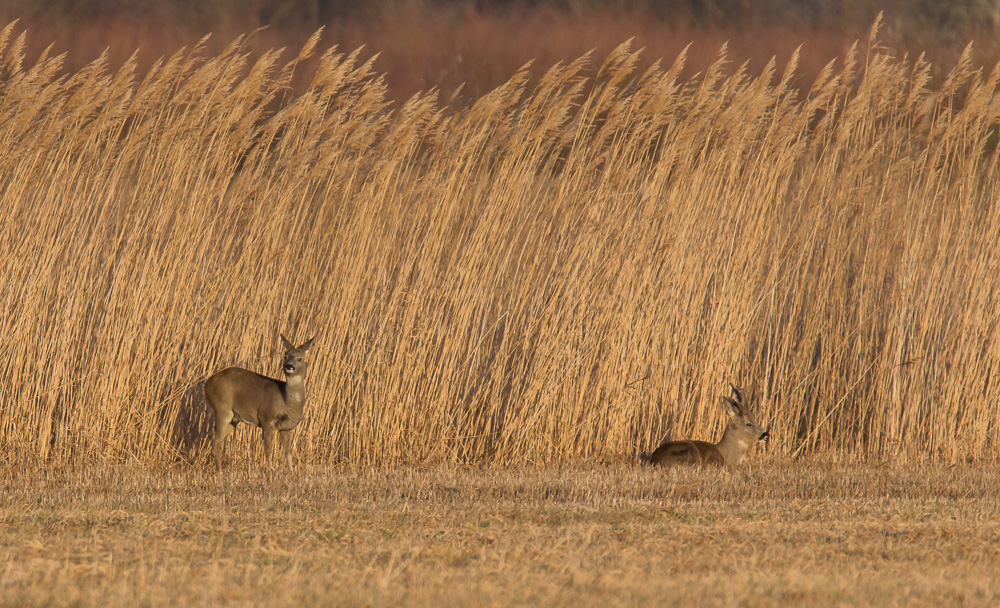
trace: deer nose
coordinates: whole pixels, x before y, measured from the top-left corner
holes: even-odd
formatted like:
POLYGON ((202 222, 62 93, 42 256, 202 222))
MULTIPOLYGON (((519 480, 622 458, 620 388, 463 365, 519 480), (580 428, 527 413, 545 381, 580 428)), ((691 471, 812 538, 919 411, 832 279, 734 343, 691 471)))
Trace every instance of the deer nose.
POLYGON ((284 369, 285 373, 291 373, 295 371, 295 366, 291 364, 285 364, 284 369))
POLYGON ((769 432, 770 431, 765 430, 760 436, 758 440, 760 442, 768 443, 770 437, 769 432))

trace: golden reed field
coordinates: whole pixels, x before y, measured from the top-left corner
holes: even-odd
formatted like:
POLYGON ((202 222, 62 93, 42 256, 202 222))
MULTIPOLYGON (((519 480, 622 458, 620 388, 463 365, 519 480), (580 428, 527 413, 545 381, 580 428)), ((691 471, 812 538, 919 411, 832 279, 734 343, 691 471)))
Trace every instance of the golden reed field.
POLYGON ((301 50, 250 53, 239 38, 221 53, 186 47, 146 68, 101 60, 67 73, 61 54, 25 60, 26 34, 12 23, 0 34, 0 353, 0 556, 0 591, 10 605, 344 604, 351 605, 644 604, 661 599, 705 605, 989 605, 997 601, 1000 426, 999 70, 977 68, 970 49, 940 77, 922 56, 900 56, 879 43, 877 22, 870 36, 808 80, 797 72, 798 53, 753 73, 723 47, 709 69, 686 76, 684 54, 651 65, 627 41, 610 54, 554 65, 527 65, 496 90, 466 100, 430 91, 395 104, 372 61, 353 49, 323 49, 318 31, 301 50), (211 373, 233 364, 279 377, 280 331, 297 345, 312 336, 306 416, 295 432, 295 471, 261 470, 260 430, 242 425, 225 448, 231 465, 219 473, 208 466, 211 423, 200 386, 211 373), (664 437, 718 438, 728 382, 754 389, 758 420, 770 428, 771 444, 738 469, 650 469, 635 462, 664 437))
MULTIPOLYGON (((498 464, 628 460, 665 436, 714 435, 722 416, 718 398, 730 381, 753 388, 776 455, 843 454, 878 462, 996 462, 1000 445, 999 208, 997 70, 981 73, 962 60, 938 87, 929 88, 927 63, 883 54, 875 36, 826 68, 815 83, 796 80, 796 56, 752 79, 736 66, 727 77, 725 47, 712 67, 694 80, 677 80, 685 56, 637 73, 637 53, 624 44, 610 56, 524 70, 468 107, 451 105, 430 92, 390 109, 378 74, 349 51, 325 50, 301 93, 287 87, 300 63, 315 51, 318 36, 285 63, 273 52, 249 59, 236 41, 217 57, 185 48, 140 74, 129 64, 110 72, 99 60, 74 75, 59 76, 60 56, 23 63, 23 35, 8 25, 3 34, 0 142, 3 342, 0 435, 5 461, 172 463, 205 460, 204 439, 210 423, 199 385, 210 373, 233 363, 278 376, 279 330, 298 343, 315 334, 306 418, 296 431, 296 454, 301 463, 379 465, 438 462, 498 464)), ((258 444, 243 427, 231 452, 251 460, 258 444)))

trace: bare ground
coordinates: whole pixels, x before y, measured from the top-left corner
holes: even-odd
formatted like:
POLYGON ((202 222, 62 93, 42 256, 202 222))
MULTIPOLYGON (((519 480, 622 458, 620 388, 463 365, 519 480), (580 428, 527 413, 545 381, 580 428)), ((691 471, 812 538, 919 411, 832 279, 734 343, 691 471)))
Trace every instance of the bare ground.
POLYGON ((7 469, 0 487, 0 602, 6 605, 436 605, 682 605, 996 605, 1000 599, 1000 473, 994 468, 886 467, 782 461, 729 470, 655 470, 621 464, 555 468, 485 468, 450 466, 384 469, 299 468, 292 474, 251 471, 236 466, 221 473, 206 469, 147 470, 122 466, 83 467, 77 470, 7 469))

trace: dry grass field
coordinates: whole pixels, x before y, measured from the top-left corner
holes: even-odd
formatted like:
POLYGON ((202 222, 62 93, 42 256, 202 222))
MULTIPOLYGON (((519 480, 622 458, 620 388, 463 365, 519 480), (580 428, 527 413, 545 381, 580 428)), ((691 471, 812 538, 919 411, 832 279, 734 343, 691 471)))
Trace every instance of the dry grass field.
POLYGON ((0 34, 0 515, 0 601, 14 605, 416 605, 683 604, 710 605, 995 605, 998 599, 1000 415, 1000 175, 1000 70, 977 68, 971 48, 946 69, 884 47, 876 31, 806 81, 795 53, 752 73, 724 47, 707 69, 689 75, 686 54, 651 62, 630 46, 556 65, 528 64, 497 89, 456 101, 433 90, 396 104, 372 63, 357 51, 324 48, 316 35, 298 52, 250 52, 240 38, 224 49, 183 48, 148 67, 102 59, 67 74, 61 54, 25 55, 25 33, 12 24, 0 34), (261 471, 259 430, 242 427, 226 449, 232 465, 219 473, 207 468, 208 415, 200 387, 210 373, 232 364, 278 376, 279 330, 298 344, 313 335, 306 416, 295 432, 296 472, 261 471), (770 429, 771 447, 736 470, 656 470, 635 466, 635 455, 665 437, 717 438, 722 414, 718 398, 731 381, 756 391, 758 419, 770 429))
MULTIPOLYGON (((921 59, 897 58, 872 35, 808 83, 797 82, 795 57, 752 78, 721 51, 715 64, 699 77, 681 79, 685 56, 643 71, 626 43, 609 56, 523 70, 470 105, 452 105, 428 92, 396 108, 386 100, 383 79, 353 53, 317 50, 318 34, 290 61, 245 53, 239 39, 219 55, 183 48, 142 74, 132 62, 113 72, 101 61, 63 77, 61 55, 24 63, 25 34, 11 24, 0 36, 0 251, 6 263, 0 279, 0 444, 7 462, 168 464, 203 460, 208 423, 200 383, 213 371, 234 364, 277 376, 279 330, 298 342, 315 334, 306 417, 295 434, 301 463, 376 465, 437 462, 535 464, 615 459, 649 448, 665 436, 715 436, 722 416, 718 396, 731 380, 757 391, 759 415, 781 456, 840 453, 874 461, 963 463, 996 462, 1000 449, 1000 325, 998 319, 1000 215, 998 70, 976 70, 967 52, 940 87, 930 87, 931 66, 921 59), (318 54, 301 93, 289 88, 307 59, 318 54)), ((237 461, 261 458, 246 428, 230 448, 237 461)))
POLYGON ((995 606, 1000 599, 1000 473, 994 468, 923 466, 912 468, 782 461, 763 457, 747 468, 654 470, 630 465, 496 468, 457 466, 334 469, 307 466, 291 476, 233 469, 220 474, 186 467, 155 473, 134 467, 90 467, 73 470, 20 469, 0 481, 0 604, 61 606, 264 605, 438 606, 542 605, 855 606, 995 606))

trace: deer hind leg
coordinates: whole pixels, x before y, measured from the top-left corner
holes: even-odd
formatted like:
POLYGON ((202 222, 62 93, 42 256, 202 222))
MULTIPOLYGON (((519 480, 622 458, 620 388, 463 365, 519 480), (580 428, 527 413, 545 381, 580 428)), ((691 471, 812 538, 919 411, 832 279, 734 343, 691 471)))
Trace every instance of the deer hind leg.
POLYGON ((222 468, 222 445, 225 440, 233 430, 236 424, 233 413, 230 408, 228 412, 215 409, 215 431, 213 439, 212 452, 213 457, 216 467, 222 468))
POLYGON ((688 441, 674 441, 663 444, 655 451, 651 457, 651 462, 656 465, 664 466, 668 466, 680 464, 693 464, 701 462, 701 456, 695 445, 688 441))
POLYGON ((283 453, 284 453, 288 469, 293 469, 292 460, 292 429, 280 430, 279 437, 283 453))

